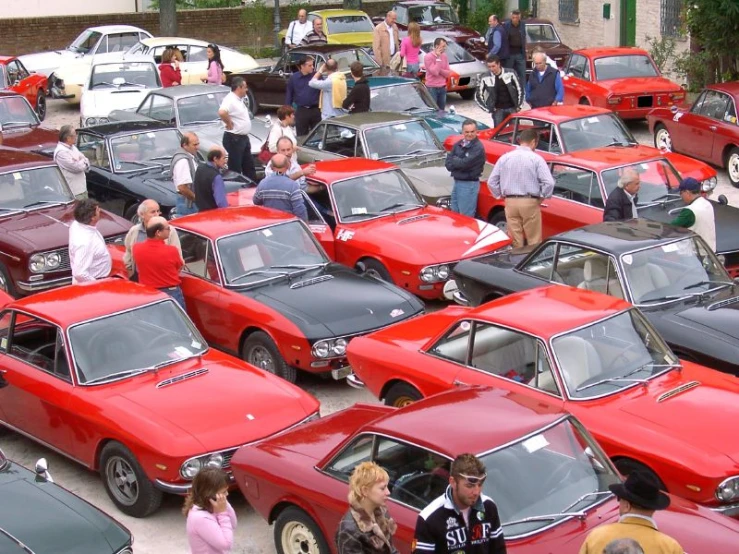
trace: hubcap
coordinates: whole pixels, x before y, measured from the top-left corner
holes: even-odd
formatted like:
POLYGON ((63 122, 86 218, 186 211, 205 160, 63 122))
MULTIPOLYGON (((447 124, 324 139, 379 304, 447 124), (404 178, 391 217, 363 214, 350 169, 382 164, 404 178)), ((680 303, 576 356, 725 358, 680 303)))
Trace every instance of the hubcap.
POLYGON ((729 156, 727 167, 728 173, 731 180, 735 184, 739 184, 739 153, 734 153, 729 156))
POLYGON ((273 358, 269 351, 263 346, 257 345, 252 347, 248 357, 248 362, 253 365, 261 369, 269 372, 275 374, 275 363, 273 358))
POLYGON ((281 539, 283 550, 286 554, 321 554, 319 546, 315 536, 308 527, 299 522, 289 522, 283 529, 281 539))
POLYGON ((409 396, 399 396, 393 404, 394 408, 395 407, 401 408, 409 405, 415 402, 415 400, 409 396))
POLYGON ((668 151, 672 151, 671 138, 669 132, 665 129, 660 129, 657 133, 656 138, 657 148, 662 149, 668 151))
POLYGON ((6 293, 9 293, 9 285, 5 277, 4 273, 0 270, 0 290, 1 290, 6 293))
POLYGON ((108 461, 106 467, 106 478, 109 488, 117 501, 124 505, 129 506, 133 505, 137 501, 139 493, 138 482, 134 471, 130 464, 124 459, 118 456, 113 456, 108 461))

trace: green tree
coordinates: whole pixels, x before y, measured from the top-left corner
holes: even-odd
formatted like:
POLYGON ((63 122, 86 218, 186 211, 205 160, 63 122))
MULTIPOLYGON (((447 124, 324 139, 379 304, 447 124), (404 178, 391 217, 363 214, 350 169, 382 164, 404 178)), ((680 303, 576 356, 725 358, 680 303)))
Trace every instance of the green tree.
POLYGON ((685 23, 692 40, 696 41, 714 65, 716 77, 734 79, 739 77, 739 2, 735 0, 690 0, 684 13, 685 23))

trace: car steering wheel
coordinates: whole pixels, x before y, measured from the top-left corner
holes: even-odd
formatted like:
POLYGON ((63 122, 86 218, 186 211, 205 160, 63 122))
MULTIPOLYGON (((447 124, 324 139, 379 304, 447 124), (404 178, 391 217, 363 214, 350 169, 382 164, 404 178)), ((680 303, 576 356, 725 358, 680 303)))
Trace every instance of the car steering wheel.
POLYGON ((395 485, 392 495, 398 500, 414 506, 421 507, 428 504, 428 498, 423 498, 419 493, 428 497, 435 481, 439 481, 444 482, 443 478, 432 473, 426 473, 413 476, 401 483, 395 485), (414 503, 408 502, 405 498, 411 499, 414 503))

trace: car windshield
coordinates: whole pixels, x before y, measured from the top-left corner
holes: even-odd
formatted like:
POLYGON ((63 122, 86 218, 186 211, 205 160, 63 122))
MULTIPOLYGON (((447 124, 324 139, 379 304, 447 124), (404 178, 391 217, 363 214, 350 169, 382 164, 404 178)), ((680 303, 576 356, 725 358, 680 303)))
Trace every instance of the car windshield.
MULTIPOLYGON (((465 49, 455 42, 450 41, 447 44, 446 54, 448 59, 449 64, 474 62, 475 58, 465 49)), ((433 42, 425 43, 421 46, 421 64, 423 64, 423 58, 425 55, 433 50, 433 42)))
POLYGON ((220 122, 218 111, 223 100, 229 92, 225 90, 177 99, 176 108, 178 112, 180 126, 192 125, 215 122, 220 122))
POLYGON ((710 249, 698 237, 694 236, 679 241, 661 245, 637 252, 621 255, 621 261, 634 304, 645 304, 661 302, 698 295, 734 284, 727 272, 710 249))
POLYGON ((399 169, 352 178, 334 184, 331 189, 340 220, 344 222, 353 222, 409 210, 424 205, 423 201, 411 186, 404 175, 399 169))
POLYGON ((406 112, 412 113, 430 111, 436 111, 437 107, 426 87, 420 83, 415 82, 409 83, 394 84, 390 86, 378 87, 371 87, 370 93, 371 99, 371 111, 406 112))
POLYGON ((112 138, 110 142, 113 160, 113 168, 116 173, 122 173, 144 169, 168 166, 173 155, 180 147, 180 134, 174 129, 165 129, 154 131, 148 131, 112 138))
POLYGON ((611 463, 594 440, 582 426, 571 417, 545 430, 493 452, 479 456, 486 468, 487 477, 482 492, 495 500, 506 538, 533 533, 543 530, 581 513, 611 497, 609 486, 621 481, 611 463))
POLYGON ((115 63, 99 64, 93 66, 90 79, 90 89, 96 89, 128 87, 141 88, 157 88, 161 86, 158 75, 158 71, 154 63, 144 62, 128 62, 124 63, 119 62, 115 63))
POLYGON ((434 4, 430 5, 409 7, 409 22, 415 22, 422 26, 426 26, 444 24, 458 24, 459 21, 455 13, 449 5, 441 4, 434 4))
POLYGON ((679 198, 678 188, 680 181, 680 177, 678 173, 666 159, 659 159, 602 171, 601 177, 608 197, 618 185, 619 178, 629 169, 636 171, 639 175, 641 184, 638 194, 638 206, 643 206, 666 200, 679 198))
POLYGON ((559 128, 565 152, 570 152, 613 145, 628 145, 637 144, 636 140, 620 118, 616 114, 608 113, 595 115, 560 123, 559 128))
POLYGON ((594 63, 595 69, 595 80, 600 81, 614 79, 634 78, 645 77, 654 77, 659 76, 658 72, 656 68, 649 57, 645 55, 626 55, 624 56, 615 56, 599 58, 595 59, 594 63))
POLYGON ((326 18, 327 30, 328 34, 336 34, 362 32, 373 32, 374 26, 371 21, 367 16, 358 15, 352 16, 330 17, 326 18))
POLYGON ((367 157, 372 159, 397 160, 410 156, 431 152, 436 152, 443 149, 430 129, 419 120, 400 123, 396 123, 382 127, 369 128, 365 132, 365 138, 367 146, 367 157))
POLYGON ((374 69, 378 67, 378 65, 364 49, 358 49, 335 52, 332 52, 328 57, 337 61, 339 71, 349 71, 352 62, 358 61, 361 62, 364 69, 374 69))
POLYGON ((217 248, 227 285, 241 286, 287 276, 299 272, 319 267, 329 261, 325 253, 305 226, 298 221, 294 220, 283 223, 222 238, 217 241, 217 248))
POLYGON ((55 166, 50 166, 32 169, 22 169, 0 174, 0 216, 13 211, 34 208, 42 208, 49 205, 71 202, 74 198, 59 168, 55 166))
POLYGON ((527 42, 531 43, 548 42, 561 42, 552 24, 536 24, 526 23, 525 26, 527 38, 527 42))
POLYGON ((613 394, 636 383, 641 383, 678 365, 680 361, 637 309, 632 309, 553 339, 552 347, 558 362, 558 367, 571 399, 584 399, 613 394))
POLYGON ((89 30, 85 30, 76 38, 68 48, 68 49, 79 53, 86 54, 92 50, 99 41, 102 36, 100 32, 89 30))
POLYGON ((69 339, 76 366, 79 383, 90 385, 119 380, 145 371, 160 368, 180 360, 203 354, 207 349, 207 344, 190 320, 174 301, 167 300, 76 325, 69 329, 69 339))
POLYGON ((2 128, 7 130, 14 127, 23 127, 39 125, 40 123, 35 113, 25 98, 21 96, 13 96, 0 98, 0 124, 2 128))

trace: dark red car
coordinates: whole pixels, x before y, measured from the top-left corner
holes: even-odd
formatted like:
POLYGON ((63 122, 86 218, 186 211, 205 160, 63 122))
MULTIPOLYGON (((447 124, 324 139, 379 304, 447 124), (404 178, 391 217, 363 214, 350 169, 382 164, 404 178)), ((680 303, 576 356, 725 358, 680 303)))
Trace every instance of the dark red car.
POLYGON ((24 96, 34 108, 40 121, 44 120, 46 113, 46 98, 48 87, 48 79, 45 75, 28 71, 19 59, 13 56, 0 56, 0 89, 8 89, 24 96))
POLYGON ((39 118, 26 98, 22 95, 15 92, 0 90, 0 128, 2 137, 1 144, 7 147, 11 147, 34 152, 43 152, 50 156, 57 145, 58 139, 58 130, 42 126, 39 118))

